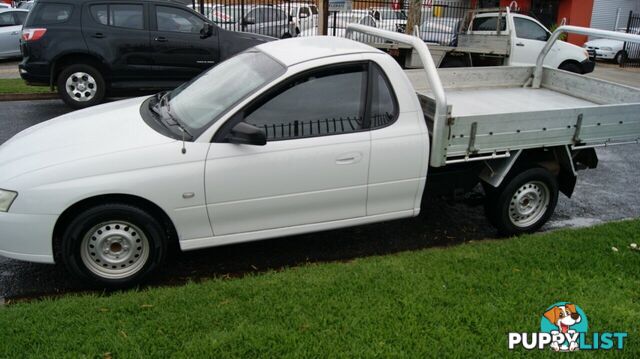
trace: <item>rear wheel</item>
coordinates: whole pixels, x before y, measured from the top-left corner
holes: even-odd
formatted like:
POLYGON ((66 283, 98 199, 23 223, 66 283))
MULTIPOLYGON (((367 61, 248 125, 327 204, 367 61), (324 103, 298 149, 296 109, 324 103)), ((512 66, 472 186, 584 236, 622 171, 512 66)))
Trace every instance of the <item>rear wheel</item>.
POLYGON ((59 95, 67 105, 75 109, 81 109, 96 105, 103 101, 106 93, 106 87, 104 79, 101 73, 91 65, 79 64, 65 67, 60 73, 57 80, 57 86, 59 95))
POLYGON ((623 51, 619 51, 616 55, 614 59, 614 61, 618 64, 622 64, 626 59, 627 54, 623 51))
POLYGON ((489 221, 504 235, 516 235, 534 232, 544 225, 549 219, 553 213, 557 204, 559 189, 556 177, 544 168, 529 168, 507 180, 498 188, 494 190, 488 195, 485 207, 489 221))
POLYGON ((164 227, 158 220, 142 209, 131 205, 114 203, 93 207, 84 211, 71 222, 64 233, 62 241, 62 258, 65 265, 70 272, 79 277, 88 279, 102 286, 109 287, 124 287, 134 285, 138 283, 157 268, 164 260, 167 249, 168 238, 164 227))

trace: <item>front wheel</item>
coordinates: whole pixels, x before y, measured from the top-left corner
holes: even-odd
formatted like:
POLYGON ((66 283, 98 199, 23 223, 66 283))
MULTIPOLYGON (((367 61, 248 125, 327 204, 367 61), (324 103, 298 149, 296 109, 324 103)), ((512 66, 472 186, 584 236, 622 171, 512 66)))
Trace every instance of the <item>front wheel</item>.
POLYGON ((69 106, 74 109, 80 109, 90 107, 101 103, 104 99, 106 92, 106 87, 104 79, 101 73, 95 68, 89 65, 81 64, 69 66, 63 69, 60 73, 57 80, 57 86, 58 92, 63 101, 69 106))
POLYGON ((508 180, 487 197, 486 209, 489 220, 502 234, 508 236, 534 232, 540 228, 549 220, 555 209, 558 200, 559 188, 556 177, 544 168, 531 168, 525 170, 508 180))
POLYGON ((580 66, 576 63, 571 62, 567 62, 560 65, 559 68, 561 70, 567 71, 579 74, 582 74, 582 70, 580 66))
POLYGON ((614 61, 618 64, 623 64, 623 62, 625 62, 627 56, 625 51, 619 51, 616 55, 614 59, 614 61))
POLYGON ((112 203, 93 207, 84 211, 71 222, 64 233, 62 240, 62 259, 66 267, 70 272, 78 277, 88 279, 104 287, 125 287, 137 284, 144 278, 155 270, 164 260, 166 254, 168 238, 163 225, 149 213, 140 208, 131 205, 112 203))

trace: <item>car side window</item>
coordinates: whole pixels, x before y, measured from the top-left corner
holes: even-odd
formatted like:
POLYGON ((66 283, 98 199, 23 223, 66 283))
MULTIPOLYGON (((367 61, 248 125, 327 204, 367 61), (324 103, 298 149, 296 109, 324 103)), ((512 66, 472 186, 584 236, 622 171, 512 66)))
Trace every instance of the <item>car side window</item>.
POLYGON ((26 12, 18 11, 14 13, 16 19, 16 23, 17 25, 21 25, 25 23, 26 19, 28 13, 26 12))
POLYGON ((113 5, 109 5, 109 23, 111 26, 127 28, 140 30, 144 29, 143 5, 115 4, 113 5))
POLYGON ((31 11, 34 12, 34 19, 30 25, 37 26, 64 23, 68 21, 70 17, 73 10, 73 6, 68 4, 43 3, 38 5, 31 11))
POLYGON ((12 26, 16 25, 15 22, 12 12, 3 12, 5 13, 0 13, 0 27, 12 26))
POLYGON ((266 133, 268 141, 292 139, 320 136, 345 134, 359 131, 364 128, 365 89, 367 78, 367 64, 351 64, 317 70, 291 80, 280 87, 266 99, 255 105, 245 113, 244 121, 263 129, 266 133))
POLYGON ((385 127, 389 125, 395 121, 398 115, 398 108, 397 101, 390 84, 388 80, 380 68, 376 65, 372 65, 370 88, 371 93, 369 114, 370 122, 370 128, 375 129, 385 127))
POLYGON ((200 33, 204 25, 204 21, 194 14, 184 10, 172 7, 162 6, 156 6, 156 14, 158 31, 168 31, 188 33, 200 33))
MULTIPOLYGON (((478 17, 473 20, 472 31, 496 31, 498 27, 497 21, 499 17, 495 16, 493 17, 478 17)), ((503 15, 501 18, 500 28, 501 32, 506 30, 506 19, 503 15)))
POLYGON ((518 38, 534 40, 545 41, 548 39, 548 32, 540 26, 534 22, 530 20, 522 18, 516 17, 514 19, 516 34, 518 38))
POLYGON ((108 5, 104 4, 92 5, 90 9, 91 14, 95 21, 103 25, 117 27, 140 30, 144 30, 144 16, 143 5, 133 4, 112 4, 108 5))

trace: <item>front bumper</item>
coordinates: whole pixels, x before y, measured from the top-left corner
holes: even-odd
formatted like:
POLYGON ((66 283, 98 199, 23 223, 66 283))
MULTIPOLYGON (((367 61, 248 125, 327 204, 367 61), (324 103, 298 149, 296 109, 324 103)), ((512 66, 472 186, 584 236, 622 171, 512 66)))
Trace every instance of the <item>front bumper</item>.
POLYGON ((612 51, 595 50, 595 57, 598 59, 603 59, 610 60, 614 59, 617 53, 612 51))
POLYGON ((588 59, 580 63, 582 74, 586 74, 590 73, 594 71, 596 65, 595 61, 591 60, 592 59, 588 59))
POLYGON ((54 263, 52 244, 53 231, 57 218, 55 215, 41 215, 8 213, 0 212, 0 255, 5 257, 32 262, 45 263, 54 263))

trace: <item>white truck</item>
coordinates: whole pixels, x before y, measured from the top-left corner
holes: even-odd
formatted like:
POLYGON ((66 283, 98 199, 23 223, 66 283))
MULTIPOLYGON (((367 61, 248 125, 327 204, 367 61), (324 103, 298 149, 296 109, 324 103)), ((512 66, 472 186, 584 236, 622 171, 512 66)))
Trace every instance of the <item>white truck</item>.
MULTIPOLYGON (((415 29, 413 34, 428 42, 434 38, 447 40, 447 44, 428 44, 430 52, 437 67, 447 68, 454 67, 501 66, 531 66, 551 35, 550 31, 534 18, 525 15, 514 13, 508 7, 504 9, 477 9, 469 11, 465 19, 430 18, 415 29), (440 29, 435 34, 430 31, 430 25, 440 29), (450 28, 451 34, 442 33, 442 29, 450 28)), ((558 41, 545 59, 544 66, 561 69, 580 74, 591 73, 594 69, 595 63, 586 49, 563 41, 558 41)), ((393 43, 376 43, 370 45, 398 53, 398 57, 407 68, 421 67, 416 51, 410 51, 406 45, 393 43)))
POLYGON ((35 262, 62 262, 71 273, 109 287, 135 284, 161 265, 169 248, 177 243, 182 251, 365 224, 419 215, 424 192, 468 190, 482 183, 486 192, 486 215, 503 235, 517 235, 538 230, 553 213, 559 193, 572 194, 579 169, 597 167, 595 147, 638 142, 640 135, 640 90, 542 66, 545 57, 560 34, 567 31, 639 42, 640 36, 563 26, 552 36, 538 58, 537 66, 437 69, 426 45, 417 37, 358 25, 349 25, 347 36, 359 32, 412 46, 424 65, 424 69, 404 71, 393 58, 367 45, 344 38, 318 37, 264 43, 221 63, 199 77, 173 91, 153 96, 120 101, 68 114, 27 129, 0 146, 0 255, 35 262))

